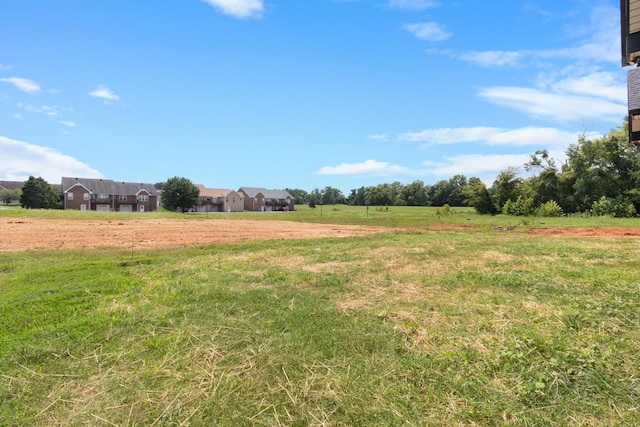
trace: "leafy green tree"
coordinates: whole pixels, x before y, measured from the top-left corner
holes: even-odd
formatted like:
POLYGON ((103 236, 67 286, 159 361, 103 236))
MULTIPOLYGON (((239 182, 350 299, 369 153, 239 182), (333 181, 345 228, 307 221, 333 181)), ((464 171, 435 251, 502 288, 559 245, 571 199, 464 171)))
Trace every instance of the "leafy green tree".
POLYGON ((640 208, 640 201, 638 189, 640 185, 640 153, 639 148, 629 145, 627 130, 628 123, 625 122, 621 127, 611 130, 608 135, 591 140, 581 137, 576 144, 571 144, 567 150, 567 161, 562 172, 572 184, 575 201, 576 209, 580 211, 586 211, 597 201, 603 197, 615 199, 621 197, 634 203, 636 209, 640 208))
POLYGON ((284 190, 290 193, 295 199, 295 203, 298 204, 304 204, 308 202, 308 195, 307 191, 300 189, 291 189, 287 188, 284 190))
POLYGON ((369 187, 367 194, 366 200, 366 204, 372 206, 386 206, 393 205, 393 200, 392 189, 391 185, 387 183, 388 184, 380 184, 376 186, 369 187))
POLYGON ((57 187, 48 183, 47 181, 40 177, 37 178, 30 176, 23 186, 21 195, 20 196, 20 203, 23 208, 32 209, 57 209, 61 208, 61 192, 57 187))
POLYGON ((491 188, 492 197, 498 210, 501 211, 508 200, 516 200, 519 195, 518 189, 522 183, 522 179, 517 176, 517 172, 515 168, 509 168, 499 173, 491 188))
POLYGON ((0 200, 1 202, 6 204, 7 206, 11 201, 18 200, 19 200, 21 195, 21 190, 19 189, 2 189, 4 190, 0 190, 0 200))
POLYGON ((423 181, 417 180, 412 183, 404 186, 400 192, 400 198, 403 205, 412 206, 429 206, 429 200, 427 190, 423 181))
POLYGON ((358 206, 362 206, 366 205, 366 197, 368 189, 364 187, 361 187, 357 189, 352 189, 347 199, 347 203, 351 205, 358 206))
POLYGON ((163 187, 161 199, 162 206, 168 210, 173 211, 185 212, 197 207, 200 203, 200 194, 199 190, 189 179, 177 176, 167 180, 162 186, 163 187))
POLYGON ((497 210, 494 204, 491 196, 485 184, 477 177, 473 177, 468 180, 463 192, 465 198, 464 202, 466 206, 474 207, 477 213, 482 214, 488 214, 492 215, 496 213, 497 210))
POLYGON ((430 187, 429 192, 430 199, 433 206, 442 206, 447 203, 451 206, 464 206, 466 197, 464 191, 467 184, 467 178, 462 175, 456 175, 448 180, 440 180, 430 187))
POLYGON ((326 205, 331 204, 341 204, 345 203, 346 199, 344 195, 340 189, 334 188, 330 186, 326 186, 321 192, 321 199, 322 203, 326 205))

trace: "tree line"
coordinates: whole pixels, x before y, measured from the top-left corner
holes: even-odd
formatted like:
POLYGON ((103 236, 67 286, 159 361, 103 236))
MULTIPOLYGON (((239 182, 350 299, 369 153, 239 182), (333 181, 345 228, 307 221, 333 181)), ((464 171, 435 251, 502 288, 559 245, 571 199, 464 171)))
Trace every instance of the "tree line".
POLYGON ((500 172, 491 186, 485 185, 479 178, 460 175, 428 185, 419 179, 405 186, 399 182, 388 183, 354 189, 346 196, 339 189, 328 187, 307 192, 299 189, 287 189, 296 199, 296 203, 323 204, 342 204, 377 206, 463 206, 474 207, 479 214, 495 214, 557 216, 575 213, 585 213, 623 217, 635 216, 640 210, 640 148, 630 144, 628 137, 628 120, 602 137, 590 140, 582 136, 565 150, 566 159, 560 166, 549 154, 547 150, 540 150, 530 155, 530 160, 521 167, 532 175, 525 178, 519 175, 518 169, 513 167, 500 172))
MULTIPOLYGON (((640 210, 640 148, 630 144, 628 137, 628 120, 602 137, 590 140, 582 136, 565 150, 566 158, 561 165, 544 150, 536 151, 522 168, 530 174, 527 178, 520 176, 517 168, 509 168, 499 173, 491 186, 486 186, 479 178, 460 175, 428 185, 420 180, 405 185, 399 182, 386 183, 353 189, 345 196, 341 190, 329 186, 309 192, 299 189, 286 189, 295 199, 297 204, 319 205, 346 204, 364 206, 461 206, 474 207, 479 214, 495 214, 556 216, 575 213, 585 213, 623 217, 635 216, 640 210)), ((20 204, 26 208, 62 208, 60 188, 47 183, 44 179, 31 176, 25 183, 19 196, 20 204)), ((164 189, 163 206, 170 210, 185 211, 198 204, 199 190, 186 178, 174 177, 156 185, 157 189, 164 189)), ((18 195, 12 190, 0 194, 0 198, 6 203, 18 195)))

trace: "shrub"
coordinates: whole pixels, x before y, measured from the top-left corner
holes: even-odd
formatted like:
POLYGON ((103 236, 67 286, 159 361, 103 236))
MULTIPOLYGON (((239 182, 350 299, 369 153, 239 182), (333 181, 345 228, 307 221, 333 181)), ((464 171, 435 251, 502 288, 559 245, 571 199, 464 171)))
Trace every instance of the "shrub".
POLYGON ((549 200, 541 205, 538 209, 538 215, 545 217, 556 217, 563 216, 564 213, 563 210, 555 200, 549 200))
POLYGON ((599 200, 593 203, 591 213, 595 216, 627 217, 632 217, 636 215, 636 210, 633 204, 621 197, 613 198, 609 198, 602 196, 599 200))
POLYGON ((509 215, 520 216, 529 216, 534 213, 533 200, 532 198, 527 198, 519 196, 515 202, 510 199, 506 202, 502 209, 502 213, 509 215))

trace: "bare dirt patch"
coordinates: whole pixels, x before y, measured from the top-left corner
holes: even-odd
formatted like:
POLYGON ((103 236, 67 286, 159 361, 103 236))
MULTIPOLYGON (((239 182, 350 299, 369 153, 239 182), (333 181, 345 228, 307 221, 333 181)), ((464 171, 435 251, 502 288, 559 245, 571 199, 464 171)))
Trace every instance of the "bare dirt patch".
POLYGON ((142 248, 182 247, 216 243, 255 240, 288 239, 355 236, 389 231, 388 228, 378 227, 304 223, 284 221, 209 219, 187 219, 95 220, 78 220, 4 217, 0 219, 0 252, 14 252, 32 249, 60 249, 105 247, 142 248))

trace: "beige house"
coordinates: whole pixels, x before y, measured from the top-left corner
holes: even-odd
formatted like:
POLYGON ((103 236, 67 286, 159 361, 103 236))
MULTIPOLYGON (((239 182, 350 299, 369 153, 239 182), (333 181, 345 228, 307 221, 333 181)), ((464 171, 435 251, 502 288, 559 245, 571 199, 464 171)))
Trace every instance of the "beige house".
POLYGON ((200 190, 200 205, 198 208, 198 212, 242 212, 244 209, 244 199, 243 195, 233 190, 227 189, 208 188, 200 184, 194 185, 200 190))

